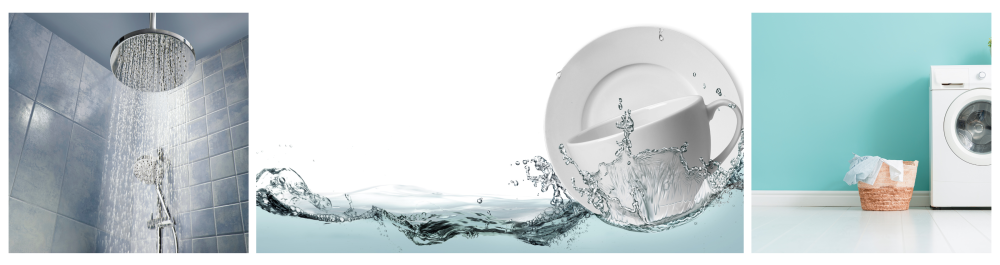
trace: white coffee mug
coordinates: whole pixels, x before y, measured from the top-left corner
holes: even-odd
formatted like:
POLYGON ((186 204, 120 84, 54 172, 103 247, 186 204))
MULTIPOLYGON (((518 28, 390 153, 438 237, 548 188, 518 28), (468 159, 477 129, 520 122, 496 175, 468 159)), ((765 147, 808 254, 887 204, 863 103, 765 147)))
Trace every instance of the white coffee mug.
MULTIPOLYGON (((742 112, 732 101, 720 99, 706 105, 701 96, 686 96, 648 106, 631 112, 634 128, 630 135, 632 155, 647 149, 659 149, 667 147, 679 147, 688 142, 687 151, 682 155, 690 167, 702 166, 701 159, 707 159, 711 149, 711 136, 709 122, 719 108, 729 106, 736 112, 736 130, 732 139, 727 146, 713 161, 725 158, 738 142, 742 123, 742 112)), ((600 124, 585 130, 570 139, 564 147, 579 169, 591 172, 596 172, 600 163, 608 163, 616 159, 615 152, 620 148, 617 142, 623 140, 624 132, 615 125, 621 119, 615 119, 600 124)), ((697 205, 696 195, 701 188, 704 178, 680 178, 672 181, 666 191, 656 193, 660 198, 648 198, 648 201, 639 203, 643 209, 636 220, 618 220, 630 224, 644 224, 673 214, 684 213, 697 205)), ((628 195, 627 191, 614 187, 622 184, 620 180, 614 183, 607 183, 613 180, 604 179, 599 184, 607 194, 619 193, 621 198, 628 195)), ((571 188, 570 183, 576 183, 578 188, 581 184, 573 182, 572 178, 578 178, 579 174, 568 175, 564 172, 558 176, 567 188, 571 188)), ((596 208, 588 202, 588 198, 573 198, 594 212, 596 208)), ((623 199, 622 205, 633 203, 623 199)), ((639 211, 634 208, 628 211, 639 211)))

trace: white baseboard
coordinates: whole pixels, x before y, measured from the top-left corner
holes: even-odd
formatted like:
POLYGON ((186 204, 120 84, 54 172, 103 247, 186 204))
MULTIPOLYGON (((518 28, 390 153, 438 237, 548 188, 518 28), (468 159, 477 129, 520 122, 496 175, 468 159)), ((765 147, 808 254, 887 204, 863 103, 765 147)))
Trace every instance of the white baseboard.
MULTIPOLYGON (((754 190, 752 193, 752 206, 812 206, 816 207, 829 206, 861 206, 859 194, 858 190, 852 191, 786 191, 764 190, 754 190)), ((910 203, 911 207, 929 206, 929 191, 914 191, 910 203)))

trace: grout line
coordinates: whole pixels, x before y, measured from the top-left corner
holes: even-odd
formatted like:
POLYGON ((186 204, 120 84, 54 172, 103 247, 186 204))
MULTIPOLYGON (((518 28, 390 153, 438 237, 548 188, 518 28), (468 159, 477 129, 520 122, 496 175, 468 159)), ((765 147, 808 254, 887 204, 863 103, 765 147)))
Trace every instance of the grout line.
MULTIPOLYGON (((27 143, 28 133, 31 127, 31 121, 33 117, 34 112, 36 108, 39 103, 37 103, 37 96, 40 89, 42 75, 44 75, 45 63, 51 46, 53 33, 50 31, 49 41, 48 46, 45 51, 45 54, 42 58, 42 71, 39 75, 38 85, 36 85, 36 89, 34 97, 28 97, 32 102, 32 108, 31 112, 29 116, 27 128, 25 130, 25 138, 22 143, 22 147, 21 151, 19 155, 19 162, 17 168, 15 168, 15 177, 17 173, 21 164, 20 161, 23 157, 24 149, 24 145, 27 143)), ((12 193, 12 189, 14 185, 9 186, 9 191, 8 195, 12 193)), ((27 17, 26 13, 21 16, 27 17)))
POLYGON ((956 211, 960 217, 976 230, 978 232, 986 238, 988 242, 989 241, 992 242, 991 238, 982 231, 974 224, 967 219, 961 212, 962 211, 956 211))
POLYGON ((860 217, 863 219, 868 219, 862 225, 862 226, 859 230, 858 238, 857 239, 853 247, 852 249, 851 247, 850 253, 858 253, 857 249, 860 245, 862 239, 866 233, 864 233, 872 227, 869 224, 873 222, 873 216, 869 214, 868 218, 865 218, 864 211, 862 208, 862 213, 860 217))
MULTIPOLYGON (((71 126, 71 132, 67 143, 65 157, 62 159, 64 163, 63 167, 64 167, 61 177, 58 189, 60 189, 55 197, 56 199, 56 208, 58 212, 61 199, 61 194, 62 188, 65 183, 66 176, 66 172, 68 169, 68 160, 71 152, 73 141, 72 142, 73 137, 72 136, 76 126, 71 126)), ((53 243, 56 242, 56 234, 53 229, 53 243)), ((53 252, 53 248, 48 251, 53 252)), ((50 247, 54 248, 55 244, 50 247)))
POLYGON ((944 238, 946 243, 948 244, 949 249, 952 253, 956 253, 956 252, 950 241, 946 235, 945 235, 944 231, 940 229, 940 226, 934 216, 933 212, 931 212, 930 216, 936 230, 938 230, 944 238))
POLYGON ((82 85, 84 81, 83 77, 84 77, 86 70, 86 65, 87 59, 91 59, 81 51, 74 47, 72 47, 84 57, 81 64, 81 72, 78 84, 76 89, 77 93, 73 110, 74 117, 76 116, 80 101, 82 89, 82 85))
POLYGON ((56 35, 50 31, 49 42, 45 52, 45 56, 43 57, 42 72, 39 77, 39 83, 36 88, 35 95, 32 99, 33 100, 37 101, 37 97, 40 89, 41 83, 42 80, 44 75, 44 71, 53 40, 52 37, 56 35))
MULTIPOLYGON (((29 113, 27 124, 25 130, 25 134, 21 144, 21 149, 18 155, 18 163, 15 169, 14 174, 8 177, 12 178, 11 184, 9 188, 8 194, 12 197, 12 193, 13 187, 16 182, 17 178, 16 178, 19 168, 22 164, 24 149, 24 147, 27 143, 28 136, 30 131, 31 120, 32 120, 35 109, 36 104, 34 100, 31 100, 31 109, 29 113)), ((10 89, 13 91, 18 92, 12 89, 10 89)))

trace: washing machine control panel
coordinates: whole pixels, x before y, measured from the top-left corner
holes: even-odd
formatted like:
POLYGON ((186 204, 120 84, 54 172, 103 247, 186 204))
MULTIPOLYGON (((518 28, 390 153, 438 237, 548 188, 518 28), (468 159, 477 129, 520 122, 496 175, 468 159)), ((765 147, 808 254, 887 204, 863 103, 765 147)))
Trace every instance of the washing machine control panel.
POLYGON ((986 72, 985 71, 981 71, 977 74, 976 78, 981 80, 986 78, 987 76, 986 72))

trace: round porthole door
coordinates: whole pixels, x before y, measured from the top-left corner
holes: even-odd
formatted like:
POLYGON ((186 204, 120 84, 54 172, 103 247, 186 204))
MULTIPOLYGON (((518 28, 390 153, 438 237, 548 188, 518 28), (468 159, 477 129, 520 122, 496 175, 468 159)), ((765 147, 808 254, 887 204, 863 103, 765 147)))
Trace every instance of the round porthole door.
POLYGON ((953 153, 968 163, 984 166, 991 164, 991 145, 992 141, 991 132, 991 88, 976 88, 968 91, 958 96, 949 107, 945 117, 944 130, 946 141, 953 153))

